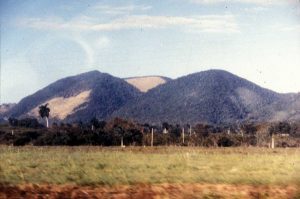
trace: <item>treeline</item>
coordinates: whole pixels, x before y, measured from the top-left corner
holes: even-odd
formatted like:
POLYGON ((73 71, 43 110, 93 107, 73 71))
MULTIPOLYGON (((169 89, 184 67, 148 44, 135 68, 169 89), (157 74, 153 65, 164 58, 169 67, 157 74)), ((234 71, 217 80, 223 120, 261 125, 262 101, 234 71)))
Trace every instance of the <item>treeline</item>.
POLYGON ((172 145, 191 146, 214 147, 249 146, 257 146, 266 147, 270 146, 271 137, 275 138, 275 145, 278 147, 300 147, 300 123, 281 122, 273 123, 262 123, 258 124, 252 123, 248 123, 232 125, 219 125, 217 126, 205 124, 199 124, 192 126, 188 124, 184 125, 175 125, 164 122, 160 125, 140 124, 119 118, 108 121, 100 121, 94 118, 88 123, 84 123, 80 122, 71 124, 65 123, 53 123, 50 128, 46 128, 35 119, 28 118, 20 120, 13 118, 9 118, 9 124, 0 126, 0 144, 20 146, 26 145, 47 146, 67 145, 68 146, 87 145, 110 146, 151 146, 172 145))

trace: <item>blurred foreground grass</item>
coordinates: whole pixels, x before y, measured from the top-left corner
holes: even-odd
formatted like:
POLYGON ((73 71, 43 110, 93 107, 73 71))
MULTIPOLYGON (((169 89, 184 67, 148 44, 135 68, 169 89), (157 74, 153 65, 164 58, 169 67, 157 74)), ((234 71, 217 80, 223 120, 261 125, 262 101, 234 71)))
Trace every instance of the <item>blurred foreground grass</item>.
POLYGON ((89 185, 121 185, 141 183, 153 184, 166 183, 197 183, 230 184, 269 185, 281 185, 300 184, 300 149, 283 149, 249 148, 202 148, 180 147, 158 147, 152 148, 148 147, 117 148, 85 147, 20 147, 0 146, 0 183, 16 185, 29 183, 38 184, 66 184, 89 185))

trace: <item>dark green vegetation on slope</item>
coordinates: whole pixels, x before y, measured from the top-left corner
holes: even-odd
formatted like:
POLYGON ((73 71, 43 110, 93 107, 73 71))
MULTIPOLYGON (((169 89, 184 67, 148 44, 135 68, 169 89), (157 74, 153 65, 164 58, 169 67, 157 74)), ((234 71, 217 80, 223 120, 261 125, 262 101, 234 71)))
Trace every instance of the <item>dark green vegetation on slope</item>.
POLYGON ((299 104, 289 108, 290 113, 286 111, 288 106, 291 105, 292 100, 298 101, 296 94, 280 94, 260 87, 244 79, 222 70, 212 70, 198 73, 176 79, 149 91, 149 92, 123 107, 113 115, 128 118, 132 118, 140 122, 158 123, 162 121, 167 121, 171 123, 192 123, 203 122, 216 124, 225 123, 233 123, 245 121, 266 121, 292 119, 290 116, 291 111, 295 114, 293 119, 298 119, 299 115, 291 110, 300 110, 299 104))

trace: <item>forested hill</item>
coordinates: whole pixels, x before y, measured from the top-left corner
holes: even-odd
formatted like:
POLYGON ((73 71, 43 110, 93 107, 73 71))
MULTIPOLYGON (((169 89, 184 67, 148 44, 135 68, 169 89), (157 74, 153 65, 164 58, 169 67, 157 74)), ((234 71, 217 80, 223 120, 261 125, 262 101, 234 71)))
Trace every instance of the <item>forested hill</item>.
POLYGON ((7 115, 13 117, 24 117, 29 116, 38 117, 38 107, 42 104, 48 103, 51 110, 49 115, 54 119, 72 121, 89 121, 92 117, 96 117, 100 119, 105 119, 109 117, 111 113, 115 111, 134 98, 141 94, 137 89, 122 79, 110 75, 106 73, 102 73, 98 71, 92 71, 87 73, 65 78, 57 81, 29 96, 23 99, 14 107, 9 111, 7 115))
POLYGON ((88 121, 95 117, 101 120, 109 119, 115 117, 121 117, 127 119, 131 119, 143 123, 160 123, 165 122, 182 124, 187 123, 209 123, 213 124, 234 123, 250 121, 300 120, 300 94, 281 94, 261 87, 247 80, 225 71, 221 70, 210 70, 192 74, 172 80, 168 79, 158 84, 157 78, 154 78, 156 85, 147 91, 142 91, 137 89, 138 85, 143 85, 143 80, 149 85, 149 78, 134 78, 136 81, 128 83, 128 79, 122 79, 97 71, 93 71, 70 77, 59 80, 23 99, 4 114, 7 117, 39 117, 38 108, 40 105, 48 103, 50 108, 50 119, 69 122, 76 121, 88 121))
POLYGON ((251 82, 225 71, 219 70, 210 70, 202 72, 191 74, 168 82, 151 90, 120 109, 113 115, 133 119, 142 122, 158 123, 162 121, 167 121, 173 123, 194 123, 201 122, 218 124, 221 123, 234 123, 247 120, 251 120, 260 121, 264 120, 291 119, 299 119, 299 114, 293 115, 286 111, 288 109, 287 105, 294 100, 292 110, 296 109, 300 110, 299 99, 296 94, 280 94, 261 87, 251 82))

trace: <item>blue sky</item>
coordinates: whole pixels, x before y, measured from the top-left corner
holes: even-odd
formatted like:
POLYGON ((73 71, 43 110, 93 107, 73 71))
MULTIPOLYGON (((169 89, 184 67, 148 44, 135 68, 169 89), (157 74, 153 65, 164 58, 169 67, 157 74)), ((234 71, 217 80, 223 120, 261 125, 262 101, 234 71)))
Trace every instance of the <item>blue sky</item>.
POLYGON ((0 0, 1 26, 1 102, 15 102, 60 78, 96 69, 120 77, 148 75, 161 75, 173 78, 209 69, 224 69, 277 92, 300 92, 300 0, 189 0, 115 1, 96 1, 80 0, 76 1, 62 0, 0 0))

